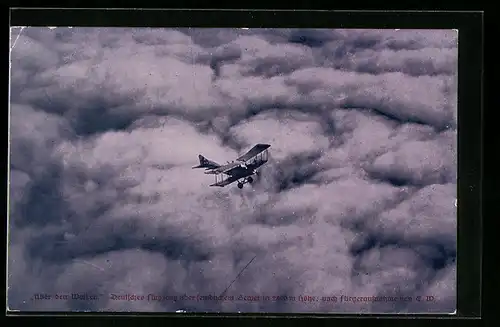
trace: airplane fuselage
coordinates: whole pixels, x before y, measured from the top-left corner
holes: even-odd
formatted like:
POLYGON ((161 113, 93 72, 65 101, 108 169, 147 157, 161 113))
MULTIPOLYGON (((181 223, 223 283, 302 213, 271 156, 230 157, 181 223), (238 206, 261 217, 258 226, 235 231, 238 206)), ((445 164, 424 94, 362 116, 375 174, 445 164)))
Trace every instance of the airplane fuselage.
POLYGON ((220 167, 220 165, 212 163, 208 163, 206 164, 202 167, 200 168, 205 168, 205 170, 210 170, 215 169, 220 167))
POLYGON ((267 160, 265 161, 261 160, 251 164, 242 164, 235 168, 234 168, 226 173, 227 175, 232 176, 237 176, 242 178, 250 176, 256 173, 256 170, 266 162, 267 162, 267 160))

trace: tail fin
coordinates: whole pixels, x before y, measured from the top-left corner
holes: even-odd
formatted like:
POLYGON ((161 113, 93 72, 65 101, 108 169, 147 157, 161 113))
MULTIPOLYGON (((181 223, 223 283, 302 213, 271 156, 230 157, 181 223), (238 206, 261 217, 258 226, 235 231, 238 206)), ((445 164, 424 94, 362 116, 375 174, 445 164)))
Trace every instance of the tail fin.
POLYGON ((217 163, 206 158, 200 154, 199 156, 198 154, 199 161, 199 165, 191 168, 194 168, 192 169, 198 168, 213 169, 220 167, 221 166, 217 163))
POLYGON ((203 156, 201 154, 199 155, 198 155, 200 166, 202 166, 208 164, 208 160, 203 156))
POLYGON ((210 163, 209 160, 200 154, 199 156, 198 154, 199 161, 199 165, 197 166, 192 167, 193 169, 200 168, 206 168, 210 167, 210 163))

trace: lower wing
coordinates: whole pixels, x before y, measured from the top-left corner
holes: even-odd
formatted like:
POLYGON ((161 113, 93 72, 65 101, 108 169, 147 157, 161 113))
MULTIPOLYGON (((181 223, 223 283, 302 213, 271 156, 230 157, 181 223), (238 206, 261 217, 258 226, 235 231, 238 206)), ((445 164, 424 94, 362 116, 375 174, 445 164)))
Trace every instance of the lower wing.
POLYGON ((231 176, 219 182, 209 185, 210 186, 214 186, 223 187, 228 185, 236 181, 241 178, 243 178, 240 176, 231 176))

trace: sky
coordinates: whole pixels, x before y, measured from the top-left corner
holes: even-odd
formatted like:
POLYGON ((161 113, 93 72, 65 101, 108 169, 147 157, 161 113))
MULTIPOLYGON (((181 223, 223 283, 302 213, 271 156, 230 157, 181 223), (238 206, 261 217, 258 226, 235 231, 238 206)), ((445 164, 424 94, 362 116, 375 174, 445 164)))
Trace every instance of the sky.
POLYGON ((10 310, 171 312, 175 311, 385 313, 452 312, 456 309, 457 32, 453 30, 392 30, 68 28, 11 28, 9 224, 8 229, 8 306, 10 310), (235 184, 222 188, 209 187, 214 178, 190 167, 198 165, 198 153, 221 164, 233 160, 257 143, 270 143, 269 160, 254 183, 239 190, 235 184))

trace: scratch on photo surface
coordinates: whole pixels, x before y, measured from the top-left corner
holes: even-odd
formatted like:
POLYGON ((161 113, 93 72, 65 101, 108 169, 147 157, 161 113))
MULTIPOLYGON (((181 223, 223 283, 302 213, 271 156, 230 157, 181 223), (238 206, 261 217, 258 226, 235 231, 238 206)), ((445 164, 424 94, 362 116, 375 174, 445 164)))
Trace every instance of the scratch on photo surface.
POLYGON ((24 27, 20 27, 21 29, 18 34, 14 42, 13 43, 12 48, 11 46, 10 53, 13 50, 19 38, 22 33, 22 31, 26 28, 24 27))
POLYGON ((240 271, 237 275, 225 290, 221 293, 220 297, 222 297, 226 294, 228 290, 232 285, 239 277, 243 272, 252 262, 257 256, 256 254, 240 271))
POLYGON ((104 269, 103 268, 92 263, 85 260, 74 260, 74 262, 79 263, 81 263, 89 265, 102 271, 104 271, 104 269))

